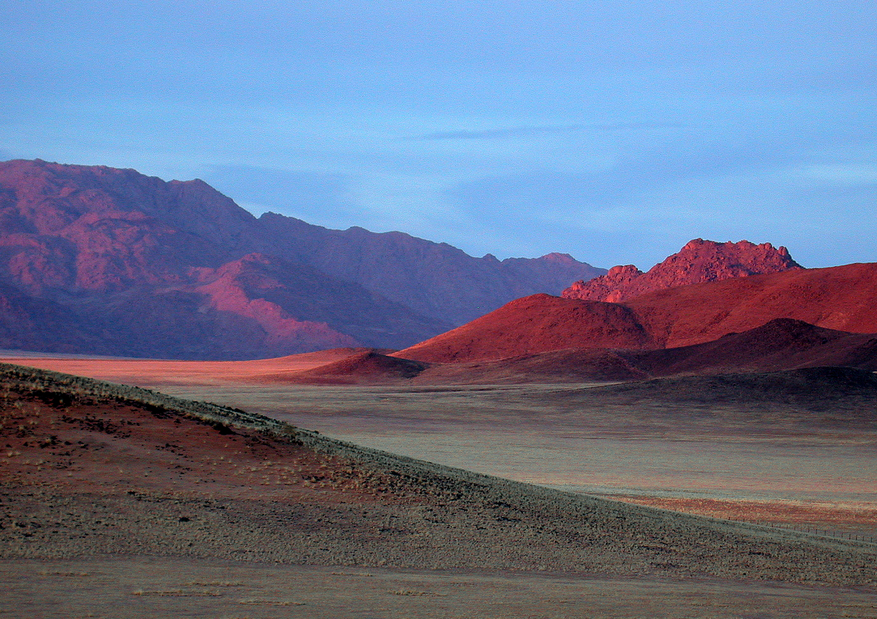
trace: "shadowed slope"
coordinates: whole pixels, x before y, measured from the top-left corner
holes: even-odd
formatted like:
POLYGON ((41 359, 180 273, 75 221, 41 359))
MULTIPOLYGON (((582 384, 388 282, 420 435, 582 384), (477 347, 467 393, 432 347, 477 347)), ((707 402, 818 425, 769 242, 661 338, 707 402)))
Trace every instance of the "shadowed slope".
POLYGON ((676 374, 699 374, 738 371, 772 371, 819 366, 848 367, 877 370, 877 336, 868 334, 856 334, 817 327, 803 321, 781 318, 742 333, 731 333, 711 342, 689 346, 653 351, 618 351, 631 365, 653 376, 666 376, 676 374))
POLYGON ((517 298, 536 293, 559 294, 570 282, 603 274, 605 270, 577 261, 567 254, 552 253, 538 258, 508 258, 500 261, 492 255, 475 258, 448 244, 431 242, 399 232, 374 233, 359 227, 342 230, 333 230, 311 225, 296 219, 266 212, 258 221, 263 251, 312 266, 339 279, 356 282, 388 298, 407 305, 419 313, 459 325, 472 320, 517 298))
POLYGON ((198 412, 201 406, 148 393, 29 369, 3 366, 2 436, 10 451, 1 466, 0 554, 5 557, 64 557, 100 554, 151 554, 330 565, 378 565, 420 568, 547 569, 583 573, 722 577, 865 586, 874 586, 876 553, 866 545, 699 518, 564 493, 475 474, 336 442, 240 411, 212 406, 209 418, 198 412))
POLYGON ((278 382, 328 384, 347 384, 360 382, 375 383, 415 378, 428 366, 419 362, 393 357, 371 350, 356 353, 348 357, 314 368, 298 372, 269 373, 252 376, 251 381, 259 383, 271 383, 278 382))

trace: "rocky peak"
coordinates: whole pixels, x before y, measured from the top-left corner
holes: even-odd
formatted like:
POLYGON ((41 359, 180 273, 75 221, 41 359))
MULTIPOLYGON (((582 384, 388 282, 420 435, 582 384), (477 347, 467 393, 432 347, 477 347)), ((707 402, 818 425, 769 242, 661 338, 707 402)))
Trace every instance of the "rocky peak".
POLYGON ((769 243, 757 244, 746 241, 720 243, 701 239, 694 239, 688 243, 677 253, 670 256, 644 273, 632 265, 615 266, 607 274, 588 281, 577 281, 562 293, 562 297, 611 302, 620 302, 656 290, 759 274, 773 273, 803 268, 793 260, 785 247, 776 248, 769 243))

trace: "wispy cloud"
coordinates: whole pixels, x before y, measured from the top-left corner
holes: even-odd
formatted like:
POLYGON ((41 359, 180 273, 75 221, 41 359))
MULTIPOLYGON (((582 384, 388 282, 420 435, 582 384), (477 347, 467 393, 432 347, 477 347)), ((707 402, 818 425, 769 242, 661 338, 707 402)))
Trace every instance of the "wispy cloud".
POLYGON ((834 164, 832 165, 815 165, 807 167, 800 172, 803 177, 819 181, 839 185, 872 185, 877 184, 877 165, 871 164, 834 164))
POLYGON ((574 132, 582 129, 584 125, 568 125, 564 126, 525 126, 478 130, 458 130, 434 132, 409 138, 418 141, 443 140, 486 140, 509 139, 547 134, 553 134, 574 132))
POLYGON ((581 131, 613 131, 682 128, 683 124, 645 121, 643 122, 623 122, 587 123, 564 125, 523 126, 476 130, 454 130, 433 132, 408 138, 417 141, 448 140, 499 140, 521 138, 551 134, 560 134, 573 133, 581 131))

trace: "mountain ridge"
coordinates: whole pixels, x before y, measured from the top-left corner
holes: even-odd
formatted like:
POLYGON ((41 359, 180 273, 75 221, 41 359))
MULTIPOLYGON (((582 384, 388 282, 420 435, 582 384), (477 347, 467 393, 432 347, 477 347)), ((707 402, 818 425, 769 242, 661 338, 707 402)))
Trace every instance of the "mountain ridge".
POLYGON ((678 252, 673 254, 644 273, 633 265, 620 265, 611 268, 607 274, 585 281, 576 281, 561 294, 565 298, 613 302, 621 302, 646 293, 674 287, 803 268, 793 260, 786 247, 775 248, 769 243, 756 244, 746 241, 720 243, 698 238, 689 242, 678 252))
POLYGON ((468 324, 395 353, 399 357, 434 363, 485 361, 572 348, 588 349, 658 350, 705 344, 733 334, 749 331, 777 319, 801 321, 815 327, 856 334, 877 334, 877 312, 872 301, 877 295, 877 263, 860 263, 822 269, 791 269, 777 273, 747 276, 657 290, 617 303, 538 295, 517 300, 468 324))
POLYGON ((574 278, 604 272, 587 264, 556 257, 500 261, 492 257, 474 258, 453 247, 398 233, 372 233, 360 228, 337 232, 274 214, 255 217, 201 180, 165 181, 128 169, 17 160, 0 162, 0 335, 0 347, 66 352, 186 358, 239 358, 277 356, 336 346, 403 347, 449 329, 521 295, 521 291, 559 290, 574 278), (231 273, 245 257, 259 254, 265 259, 248 261, 246 272, 231 273))

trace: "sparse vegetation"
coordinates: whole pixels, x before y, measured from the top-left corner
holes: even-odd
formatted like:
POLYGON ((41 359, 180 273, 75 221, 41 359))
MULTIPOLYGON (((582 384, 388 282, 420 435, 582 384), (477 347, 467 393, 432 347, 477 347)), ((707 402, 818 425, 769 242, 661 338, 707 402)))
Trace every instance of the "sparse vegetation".
MULTIPOLYGON (((85 404, 109 400, 125 404, 134 404, 146 407, 154 416, 182 415, 213 426, 221 433, 229 433, 234 426, 259 430, 286 440, 295 440, 297 433, 293 426, 273 419, 234 408, 221 406, 207 402, 181 399, 158 392, 133 386, 110 383, 51 371, 0 363, 0 397, 4 403, 14 399, 11 394, 25 393, 42 401, 54 408, 65 409, 74 403, 85 404)), ((21 426, 18 432, 27 432, 26 426, 21 426)))
MULTIPOLYGON (((147 557, 156 562, 228 561, 255 564, 327 566, 323 578, 342 583, 357 577, 384 604, 430 604, 434 597, 449 595, 449 587, 418 578, 385 583, 386 570, 479 570, 622 577, 737 580, 859 587, 866 593, 877 587, 877 549, 853 539, 835 539, 769 527, 704 518, 593 498, 505 480, 360 447, 298 429, 291 441, 288 427, 239 410, 101 383, 22 369, 5 368, 0 400, 12 423, 3 422, 12 459, 30 462, 5 465, 16 472, 0 482, 0 560, 83 560, 96 555, 147 557), (57 462, 68 467, 62 475, 52 469, 57 462), (214 431, 217 423, 229 431, 214 431)), ((294 603, 287 598, 288 589, 252 590, 241 576, 217 572, 208 577, 192 575, 159 581, 146 579, 128 584, 123 596, 144 605, 220 604, 244 607, 253 616, 286 605, 320 606, 296 590, 294 603)), ((60 574, 45 574, 44 579, 77 580, 60 574)))

